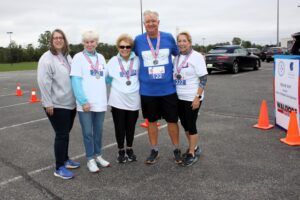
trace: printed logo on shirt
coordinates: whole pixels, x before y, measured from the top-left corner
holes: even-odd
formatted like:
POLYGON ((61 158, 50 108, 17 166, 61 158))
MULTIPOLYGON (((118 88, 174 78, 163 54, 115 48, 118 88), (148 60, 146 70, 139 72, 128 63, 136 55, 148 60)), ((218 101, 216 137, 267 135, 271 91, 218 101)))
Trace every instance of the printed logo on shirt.
POLYGON ((186 85, 186 80, 180 80, 176 79, 175 81, 174 79, 174 84, 177 85, 186 85))
POLYGON ((91 77, 92 76, 96 76, 97 72, 99 72, 97 73, 101 76, 103 76, 103 71, 99 71, 101 70, 97 71, 91 69, 90 72, 91 77))
MULTIPOLYGON (((131 72, 131 76, 136 76, 137 74, 137 70, 132 70, 131 72)), ((120 77, 126 77, 123 72, 120 72, 120 77)), ((126 73, 127 75, 129 72, 129 70, 127 70, 126 73)))
MULTIPOLYGON (((157 59, 157 65, 167 65, 169 63, 169 59, 168 59, 170 54, 170 50, 168 49, 161 49, 160 48, 159 53, 156 59, 157 59)), ((147 51, 142 51, 142 55, 144 64, 144 67, 151 67, 156 65, 153 63, 156 63, 151 51, 149 50, 147 51)))

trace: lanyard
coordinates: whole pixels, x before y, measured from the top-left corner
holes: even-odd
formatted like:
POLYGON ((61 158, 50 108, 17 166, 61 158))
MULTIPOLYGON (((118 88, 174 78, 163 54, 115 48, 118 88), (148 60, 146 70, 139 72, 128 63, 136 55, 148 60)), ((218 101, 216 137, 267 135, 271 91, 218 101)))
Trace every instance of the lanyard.
POLYGON ((132 58, 130 62, 130 66, 128 72, 128 74, 126 71, 124 67, 120 58, 118 58, 119 65, 122 72, 125 77, 126 75, 127 80, 129 81, 133 67, 134 58, 132 58))
POLYGON ((186 63, 188 59, 192 53, 193 50, 191 50, 188 55, 184 58, 183 62, 179 65, 180 55, 178 57, 176 65, 176 69, 178 74, 180 74, 182 68, 186 63))
POLYGON ((98 72, 99 66, 98 55, 96 54, 97 59, 96 62, 95 67, 91 60, 84 51, 82 52, 86 59, 89 63, 91 68, 96 72, 98 72))
POLYGON ((149 35, 147 33, 147 38, 148 44, 150 48, 152 54, 154 58, 155 62, 154 65, 157 61, 157 57, 159 53, 160 43, 160 32, 158 32, 157 38, 157 42, 155 52, 153 46, 150 39, 149 35))
POLYGON ((62 60, 61 55, 56 55, 57 58, 62 65, 67 68, 67 69, 70 74, 71 69, 70 65, 67 59, 68 58, 63 57, 63 58, 62 60))

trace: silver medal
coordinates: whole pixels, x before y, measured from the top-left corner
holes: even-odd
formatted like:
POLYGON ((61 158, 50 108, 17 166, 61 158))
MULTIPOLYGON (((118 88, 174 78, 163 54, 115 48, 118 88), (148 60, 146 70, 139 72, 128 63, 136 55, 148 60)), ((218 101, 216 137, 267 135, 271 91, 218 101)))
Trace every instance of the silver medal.
POLYGON ((153 63, 155 65, 159 64, 158 63, 158 60, 154 60, 153 63))
POLYGON ((182 77, 181 74, 177 74, 176 77, 179 81, 182 77))
POLYGON ((126 80, 126 85, 129 85, 127 86, 131 85, 131 81, 129 79, 127 82, 126 80))

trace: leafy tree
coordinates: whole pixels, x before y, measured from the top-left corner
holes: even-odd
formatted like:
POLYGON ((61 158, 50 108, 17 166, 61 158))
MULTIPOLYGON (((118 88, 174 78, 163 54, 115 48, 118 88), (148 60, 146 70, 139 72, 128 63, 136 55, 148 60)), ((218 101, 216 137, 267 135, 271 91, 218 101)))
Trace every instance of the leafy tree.
POLYGON ((242 41, 242 42, 241 46, 245 48, 249 48, 252 47, 251 42, 249 41, 242 41))
POLYGON ((235 45, 240 45, 242 40, 240 39, 242 38, 236 37, 235 36, 232 40, 232 44, 235 45))
POLYGON ((38 46, 42 53, 43 51, 43 53, 46 52, 50 47, 50 42, 51 32, 49 31, 45 31, 44 33, 40 34, 38 41, 39 45, 40 46, 38 46))

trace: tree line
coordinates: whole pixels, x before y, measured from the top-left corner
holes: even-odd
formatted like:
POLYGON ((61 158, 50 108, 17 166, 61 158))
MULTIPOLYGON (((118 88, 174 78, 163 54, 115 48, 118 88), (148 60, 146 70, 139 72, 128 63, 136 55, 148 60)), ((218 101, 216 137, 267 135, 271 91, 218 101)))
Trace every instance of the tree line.
MULTIPOLYGON (((0 63, 10 63, 27 62, 38 61, 42 54, 49 49, 51 32, 50 31, 46 31, 39 35, 38 42, 38 47, 35 48, 32 44, 28 44, 25 48, 13 41, 12 40, 8 47, 4 48, 5 47, 0 47, 0 63)), ((238 37, 234 37, 231 42, 218 43, 210 45, 205 46, 197 44, 193 45, 193 49, 200 52, 207 53, 211 49, 219 45, 230 45, 228 44, 240 45, 246 48, 255 47, 260 49, 263 47, 255 44, 248 41, 244 41, 238 37)), ((117 50, 115 45, 111 45, 106 43, 99 43, 96 49, 99 52, 107 59, 109 59, 113 56, 117 54, 117 50)), ((70 55, 73 56, 77 53, 83 50, 83 44, 70 44, 70 55)))

